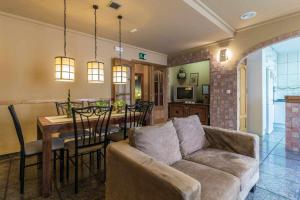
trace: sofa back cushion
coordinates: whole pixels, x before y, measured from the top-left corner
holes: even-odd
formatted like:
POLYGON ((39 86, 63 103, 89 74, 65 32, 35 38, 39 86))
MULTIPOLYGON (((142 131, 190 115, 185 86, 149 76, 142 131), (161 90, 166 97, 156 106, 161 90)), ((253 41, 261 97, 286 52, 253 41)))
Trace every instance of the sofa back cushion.
POLYGON ((172 122, 173 121, 168 122, 160 125, 152 126, 140 127, 133 129, 129 132, 129 141, 130 145, 135 147, 146 154, 166 164, 170 165, 182 159, 179 146, 179 142, 177 134, 172 122))
POLYGON ((196 151, 201 149, 207 145, 207 141, 206 139, 204 130, 197 115, 193 115, 185 118, 174 118, 173 120, 173 124, 177 132, 180 145, 180 149, 183 156, 184 157, 196 151))

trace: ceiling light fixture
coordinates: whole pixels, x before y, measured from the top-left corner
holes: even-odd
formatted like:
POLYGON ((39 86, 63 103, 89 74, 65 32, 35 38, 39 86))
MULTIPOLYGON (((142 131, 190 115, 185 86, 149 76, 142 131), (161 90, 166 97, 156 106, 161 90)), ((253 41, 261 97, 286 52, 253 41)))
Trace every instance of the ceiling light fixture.
MULTIPOLYGON (((122 59, 121 57, 122 51, 119 51, 119 63, 114 66, 113 66, 112 70, 113 74, 113 83, 116 84, 126 84, 127 82, 127 66, 123 65, 122 64, 122 59)), ((122 16, 120 15, 118 16, 119 24, 119 46, 121 50, 122 48, 121 43, 122 45, 121 38, 121 24, 122 16)))
POLYGON ((87 63, 88 75, 88 82, 91 83, 104 83, 104 63, 102 62, 97 61, 97 13, 98 5, 93 5, 94 13, 94 23, 95 21, 94 28, 94 51, 95 55, 94 56, 94 60, 87 63))
POLYGON ((59 56, 55 57, 55 77, 56 81, 74 81, 75 75, 75 59, 71 58, 66 56, 66 49, 67 45, 66 40, 66 30, 67 26, 66 19, 66 0, 64 0, 64 56, 59 56))
POLYGON ((134 33, 138 31, 138 30, 139 29, 135 28, 129 31, 132 33, 134 33))
POLYGON ((246 12, 240 16, 240 19, 244 20, 248 20, 254 18, 255 17, 257 13, 254 11, 250 11, 246 12))

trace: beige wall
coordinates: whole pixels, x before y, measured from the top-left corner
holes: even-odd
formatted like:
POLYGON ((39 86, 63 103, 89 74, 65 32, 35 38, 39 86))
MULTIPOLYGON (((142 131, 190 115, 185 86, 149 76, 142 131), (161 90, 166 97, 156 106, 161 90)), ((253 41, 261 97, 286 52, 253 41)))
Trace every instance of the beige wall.
MULTIPOLYGON (((93 36, 73 31, 68 31, 67 40, 67 55, 76 59, 76 73, 75 82, 71 83, 54 81, 54 56, 63 55, 63 30, 59 27, 46 24, 19 17, 9 15, 4 13, 0 13, 0 101, 13 100, 26 100, 65 99, 67 94, 67 89, 71 88, 72 98, 111 98, 111 58, 117 57, 117 52, 113 51, 118 42, 98 38, 98 56, 105 64, 105 84, 91 84, 87 83, 87 75, 86 62, 93 59, 93 36)), ((52 104, 24 105, 17 105, 16 110, 19 115, 23 128, 26 141, 34 140, 36 135, 36 117, 40 115, 55 115, 55 106, 52 104)), ((0 110, 0 155, 13 152, 18 151, 19 147, 17 138, 6 106, 1 105, 0 110)), ((138 60, 138 53, 143 52, 147 54, 147 61, 164 65, 168 64, 166 55, 142 49, 128 45, 124 45, 124 58, 129 60, 134 59, 138 60)))

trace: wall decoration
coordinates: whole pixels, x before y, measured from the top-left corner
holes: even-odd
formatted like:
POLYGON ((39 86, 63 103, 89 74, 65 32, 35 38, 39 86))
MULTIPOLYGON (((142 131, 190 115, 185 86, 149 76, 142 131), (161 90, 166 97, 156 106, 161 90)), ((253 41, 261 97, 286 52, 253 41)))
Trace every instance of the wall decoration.
POLYGON ((184 68, 180 68, 178 72, 177 77, 178 80, 182 81, 186 80, 186 73, 184 68))
POLYGON ((199 73, 190 73, 190 85, 194 86, 198 86, 199 73))
POLYGON ((203 84, 202 87, 202 94, 205 95, 209 95, 209 85, 205 84, 203 84))

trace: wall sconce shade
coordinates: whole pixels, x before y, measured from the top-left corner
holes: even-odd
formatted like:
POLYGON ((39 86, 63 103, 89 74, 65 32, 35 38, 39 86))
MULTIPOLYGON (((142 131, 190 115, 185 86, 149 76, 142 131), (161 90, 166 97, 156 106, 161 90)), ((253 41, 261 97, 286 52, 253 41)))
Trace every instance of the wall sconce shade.
POLYGON ((75 77, 75 59, 67 57, 61 56, 57 56, 59 57, 55 57, 55 69, 56 69, 55 73, 56 81, 74 81, 75 77))
POLYGON ((232 56, 232 51, 228 48, 224 48, 220 50, 219 53, 219 62, 226 62, 230 60, 231 60, 232 56))
POLYGON ((126 84, 127 82, 127 66, 121 65, 115 65, 117 66, 113 66, 112 70, 113 74, 113 83, 116 84, 126 84))
POLYGON ((104 63, 96 61, 91 61, 87 63, 88 71, 88 82, 91 83, 104 83, 104 63))

